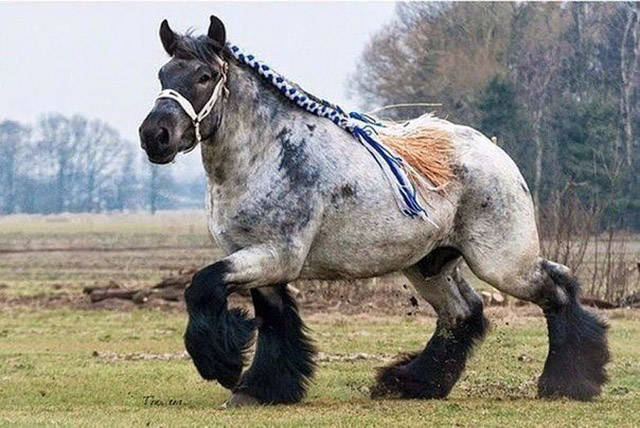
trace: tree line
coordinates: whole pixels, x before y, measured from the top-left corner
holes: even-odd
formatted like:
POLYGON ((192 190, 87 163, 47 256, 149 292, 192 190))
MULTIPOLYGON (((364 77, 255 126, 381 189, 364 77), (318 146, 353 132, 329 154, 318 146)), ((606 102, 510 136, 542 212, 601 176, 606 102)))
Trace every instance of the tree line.
POLYGON ((201 177, 190 180, 176 180, 171 174, 170 169, 152 165, 145 160, 134 144, 122 138, 114 128, 100 120, 90 120, 80 115, 66 116, 56 113, 42 115, 34 124, 24 124, 11 120, 0 121, 0 214, 26 213, 96 212, 134 210, 155 210, 199 206, 203 206, 204 183, 201 177))
MULTIPOLYGON (((503 147, 518 164, 531 188, 537 207, 544 213, 549 206, 563 208, 558 202, 575 198, 581 211, 599 211, 600 226, 640 230, 640 165, 639 134, 640 98, 638 63, 640 59, 640 5, 636 3, 437 3, 399 3, 394 20, 372 37, 363 53, 349 87, 365 102, 365 109, 391 104, 433 102, 443 105, 435 112, 452 121, 476 127, 503 147)), ((102 121, 53 113, 41 116, 33 125, 7 120, 0 122, 0 213, 44 213, 178 208, 202 203, 205 186, 201 176, 191 182, 175 179, 167 168, 150 166, 133 143, 125 141, 112 127, 102 121)), ((381 111, 391 119, 414 117, 425 112, 424 106, 381 111)))
MULTIPOLYGON (((363 99, 365 110, 392 104, 429 102, 442 103, 435 113, 452 121, 476 127, 490 137, 496 137, 498 144, 509 153, 521 169, 531 188, 536 205, 542 210, 548 204, 575 198, 583 211, 599 212, 600 227, 640 229, 640 160, 638 119, 640 115, 640 98, 638 65, 640 58, 640 5, 636 3, 456 3, 402 3, 397 6, 394 20, 372 37, 364 51, 351 80, 350 90, 363 99)), ((380 113, 391 119, 403 119, 425 113, 424 107, 385 110, 380 113)))

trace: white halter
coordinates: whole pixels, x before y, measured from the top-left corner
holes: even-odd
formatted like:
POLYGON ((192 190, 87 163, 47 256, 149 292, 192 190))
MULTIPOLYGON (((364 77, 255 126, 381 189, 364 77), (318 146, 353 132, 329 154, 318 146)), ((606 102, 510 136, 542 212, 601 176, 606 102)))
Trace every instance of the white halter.
MULTIPOLYGON (((194 127, 197 143, 200 143, 202 139, 199 126, 202 120, 210 114, 222 91, 228 92, 225 86, 227 78, 228 64, 216 56, 216 59, 221 68, 221 76, 218 82, 214 88, 211 96, 199 113, 196 113, 192 103, 174 89, 166 89, 161 91, 156 97, 156 101, 163 98, 168 98, 177 102, 191 119, 194 127)), ((188 152, 195 147, 195 143, 192 148, 187 150, 188 152)))

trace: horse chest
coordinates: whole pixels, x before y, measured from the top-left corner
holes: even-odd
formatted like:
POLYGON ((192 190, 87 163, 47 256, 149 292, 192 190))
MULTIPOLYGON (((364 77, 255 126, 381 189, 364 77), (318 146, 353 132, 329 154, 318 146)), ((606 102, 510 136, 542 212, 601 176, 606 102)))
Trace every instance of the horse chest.
POLYGON ((290 185, 277 177, 270 180, 260 179, 233 189, 223 189, 211 187, 208 193, 207 204, 209 232, 217 244, 225 251, 232 252, 247 246, 269 242, 283 242, 295 235, 308 226, 318 206, 312 202, 314 198, 305 192, 293 191, 290 185))

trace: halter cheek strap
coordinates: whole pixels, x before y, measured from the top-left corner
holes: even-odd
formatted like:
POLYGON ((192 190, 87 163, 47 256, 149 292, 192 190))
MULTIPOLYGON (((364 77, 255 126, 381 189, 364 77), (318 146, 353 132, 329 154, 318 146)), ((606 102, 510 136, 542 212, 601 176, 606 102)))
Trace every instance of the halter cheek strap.
POLYGON ((156 100, 167 98, 176 101, 190 118, 195 129, 195 134, 197 143, 201 143, 202 139, 200 132, 200 124, 211 112, 222 92, 229 93, 225 86, 227 78, 227 73, 228 67, 227 63, 218 58, 221 69, 221 76, 214 89, 211 96, 198 114, 191 103, 191 102, 174 89, 167 89, 163 90, 157 95, 156 100))

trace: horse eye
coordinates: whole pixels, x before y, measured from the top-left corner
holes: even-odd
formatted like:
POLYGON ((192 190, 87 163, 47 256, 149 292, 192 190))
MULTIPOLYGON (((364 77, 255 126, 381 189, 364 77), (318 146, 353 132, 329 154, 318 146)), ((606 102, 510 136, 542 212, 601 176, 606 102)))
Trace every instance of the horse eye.
POLYGON ((201 84, 204 84, 211 80, 211 76, 204 74, 206 75, 201 76, 199 80, 200 85, 201 84))

